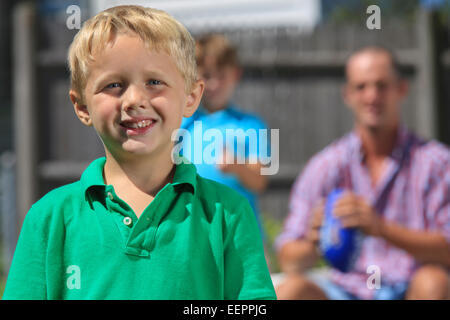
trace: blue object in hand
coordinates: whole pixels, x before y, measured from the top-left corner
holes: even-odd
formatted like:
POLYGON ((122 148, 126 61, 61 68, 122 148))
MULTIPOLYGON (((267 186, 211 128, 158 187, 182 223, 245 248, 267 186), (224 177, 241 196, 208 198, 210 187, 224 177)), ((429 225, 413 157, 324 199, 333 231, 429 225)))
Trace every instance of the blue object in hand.
POLYGON ((352 269, 359 254, 363 236, 361 232, 354 228, 343 228, 339 220, 333 216, 333 208, 335 203, 344 191, 340 189, 336 189, 330 193, 326 201, 324 222, 320 231, 320 248, 325 259, 334 267, 342 272, 346 272, 352 269))

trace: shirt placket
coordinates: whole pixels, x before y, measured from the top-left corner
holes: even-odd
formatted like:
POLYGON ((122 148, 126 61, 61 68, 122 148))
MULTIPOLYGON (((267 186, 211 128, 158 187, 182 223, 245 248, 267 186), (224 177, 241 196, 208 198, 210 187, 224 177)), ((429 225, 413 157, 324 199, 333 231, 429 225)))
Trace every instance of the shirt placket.
POLYGON ((374 188, 372 188, 371 180, 370 175, 367 169, 364 165, 363 159, 362 155, 357 151, 353 156, 353 160, 351 164, 353 168, 349 171, 356 173, 351 175, 352 184, 354 188, 354 192, 359 195, 364 197, 369 204, 374 205, 375 201, 375 195, 374 188))
POLYGON ((118 228, 122 236, 122 240, 124 245, 126 251, 126 242, 130 235, 131 231, 137 220, 137 217, 129 206, 117 196, 112 186, 106 186, 105 191, 105 202, 108 210, 111 216, 118 228))
MULTIPOLYGON (((359 151, 355 153, 351 165, 353 166, 353 170, 350 171, 355 173, 351 177, 354 188, 354 192, 359 195, 363 197, 372 207, 376 206, 377 197, 377 193, 376 189, 372 185, 372 181, 369 172, 367 168, 364 164, 364 160, 363 156, 359 151)), ((368 250, 364 250, 364 254, 359 257, 359 263, 361 263, 361 268, 365 270, 368 266, 375 263, 373 252, 373 248, 365 248, 368 250)), ((371 241, 371 246, 373 246, 373 241, 371 241)))
POLYGON ((144 211, 131 230, 126 244, 125 253, 145 257, 150 257, 151 252, 155 246, 156 236, 160 223, 169 212, 169 208, 173 202, 175 197, 174 188, 172 185, 168 184, 159 192, 150 204, 144 211))
MULTIPOLYGON (((358 183, 357 192, 365 198, 372 207, 376 210, 378 214, 383 215, 384 206, 382 202, 384 193, 388 191, 387 189, 395 177, 397 172, 399 169, 399 164, 397 160, 389 158, 385 161, 388 161, 387 166, 383 173, 381 178, 375 186, 372 185, 372 181, 368 170, 361 159, 355 164, 357 169, 358 183)), ((375 252, 379 252, 379 250, 384 250, 379 247, 380 243, 371 239, 371 247, 364 251, 364 268, 377 263, 375 252)))

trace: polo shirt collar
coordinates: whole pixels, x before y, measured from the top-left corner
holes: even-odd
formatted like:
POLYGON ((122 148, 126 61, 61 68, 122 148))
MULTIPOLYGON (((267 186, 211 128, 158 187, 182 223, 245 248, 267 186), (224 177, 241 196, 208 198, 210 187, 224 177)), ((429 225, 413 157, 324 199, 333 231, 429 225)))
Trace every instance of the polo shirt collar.
POLYGON ((84 171, 81 176, 80 181, 85 192, 90 188, 96 186, 100 186, 104 187, 106 186, 104 182, 103 173, 103 169, 106 161, 106 157, 102 157, 93 161, 84 171))
MULTIPOLYGON (((106 160, 104 156, 93 161, 85 170, 82 174, 80 180, 82 186, 85 193, 92 187, 106 187, 103 176, 103 170, 106 160)), ((192 192, 194 193, 196 189, 196 176, 197 174, 195 166, 187 161, 184 157, 183 160, 180 164, 177 164, 176 167, 175 172, 172 184, 173 186, 186 184, 191 186, 192 192)))
POLYGON ((196 167, 185 158, 183 156, 183 161, 179 164, 176 165, 176 168, 172 184, 173 186, 180 185, 190 185, 192 188, 192 192, 195 193, 196 188, 197 176, 197 172, 196 167))

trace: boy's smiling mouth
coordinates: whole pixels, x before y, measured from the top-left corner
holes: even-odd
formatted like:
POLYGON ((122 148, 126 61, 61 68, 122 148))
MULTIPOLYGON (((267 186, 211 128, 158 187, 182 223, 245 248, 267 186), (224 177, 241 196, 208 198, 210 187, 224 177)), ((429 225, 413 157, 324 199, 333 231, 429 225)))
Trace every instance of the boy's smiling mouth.
POLYGON ((131 136, 140 135, 146 134, 154 125, 157 121, 156 119, 146 118, 136 118, 132 119, 124 120, 120 122, 120 126, 126 130, 126 134, 131 136))

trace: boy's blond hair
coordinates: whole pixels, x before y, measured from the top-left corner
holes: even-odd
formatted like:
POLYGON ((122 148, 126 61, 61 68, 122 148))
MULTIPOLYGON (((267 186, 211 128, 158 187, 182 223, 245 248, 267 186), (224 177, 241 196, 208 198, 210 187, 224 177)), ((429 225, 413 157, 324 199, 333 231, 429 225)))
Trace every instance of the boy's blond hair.
POLYGON ((114 40, 117 34, 125 34, 136 35, 142 39, 146 46, 150 49, 169 54, 173 59, 179 71, 184 78, 187 92, 191 90, 197 78, 195 55, 195 41, 185 27, 166 12, 160 10, 138 6, 118 6, 103 11, 86 21, 81 29, 74 38, 68 53, 68 60, 71 76, 71 88, 80 95, 84 102, 84 91, 89 73, 89 64, 94 61, 94 55, 100 52, 110 42, 114 40))

